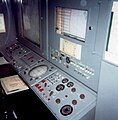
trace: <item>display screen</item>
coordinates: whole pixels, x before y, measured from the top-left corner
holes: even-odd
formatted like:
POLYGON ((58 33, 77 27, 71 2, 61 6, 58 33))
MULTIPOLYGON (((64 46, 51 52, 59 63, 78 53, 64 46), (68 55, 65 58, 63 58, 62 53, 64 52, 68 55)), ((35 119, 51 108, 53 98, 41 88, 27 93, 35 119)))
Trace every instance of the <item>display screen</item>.
POLYGON ((68 8, 56 7, 56 28, 55 28, 57 33, 60 34, 73 38, 77 39, 78 40, 85 41, 86 34, 87 22, 88 15, 88 11, 84 10, 70 9, 68 8))
POLYGON ((60 51, 61 51, 66 54, 71 56, 79 60, 81 60, 81 56, 82 46, 78 44, 74 43, 62 38, 60 38, 60 51))
POLYGON ((40 45, 40 19, 39 21, 40 15, 40 8, 39 1, 37 0, 22 0, 22 16, 23 32, 23 37, 24 37, 33 42, 39 45, 40 45))

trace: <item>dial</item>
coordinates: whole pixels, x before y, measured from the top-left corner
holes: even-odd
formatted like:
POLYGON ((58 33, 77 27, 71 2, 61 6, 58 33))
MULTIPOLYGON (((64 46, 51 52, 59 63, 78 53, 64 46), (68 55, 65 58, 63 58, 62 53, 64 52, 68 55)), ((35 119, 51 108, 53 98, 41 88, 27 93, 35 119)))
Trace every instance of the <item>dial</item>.
POLYGON ((56 89, 57 91, 61 91, 64 90, 65 86, 62 84, 58 84, 60 85, 57 85, 56 89))
POLYGON ((60 111, 62 115, 66 116, 71 114, 73 111, 73 107, 70 105, 64 105, 61 109, 60 111))
POLYGON ((69 82, 68 84, 67 82, 67 87, 71 87, 75 84, 73 82, 69 82))
POLYGON ((39 65, 39 66, 32 68, 29 72, 29 76, 34 77, 35 78, 40 76, 46 73, 48 69, 49 68, 45 65, 39 65))
POLYGON ((69 80, 66 78, 65 77, 62 81, 62 83, 67 83, 69 80))

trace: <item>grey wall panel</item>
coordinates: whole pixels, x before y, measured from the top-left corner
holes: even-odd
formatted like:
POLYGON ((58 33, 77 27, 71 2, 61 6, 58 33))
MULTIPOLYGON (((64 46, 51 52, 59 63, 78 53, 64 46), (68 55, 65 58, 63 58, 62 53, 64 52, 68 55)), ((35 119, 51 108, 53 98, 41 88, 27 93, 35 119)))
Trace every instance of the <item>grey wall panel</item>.
POLYGON ((101 56, 102 56, 106 48, 105 45, 106 43, 107 45, 106 41, 107 43, 109 28, 111 14, 111 10, 112 4, 111 0, 102 0, 100 3, 101 7, 100 5, 100 11, 98 21, 98 26, 97 31, 95 45, 94 43, 95 47, 95 50, 94 48, 95 53, 101 56))
POLYGON ((113 65, 104 61, 102 62, 101 71, 99 85, 98 93, 98 97, 96 111, 96 120, 118 120, 118 66, 113 65))

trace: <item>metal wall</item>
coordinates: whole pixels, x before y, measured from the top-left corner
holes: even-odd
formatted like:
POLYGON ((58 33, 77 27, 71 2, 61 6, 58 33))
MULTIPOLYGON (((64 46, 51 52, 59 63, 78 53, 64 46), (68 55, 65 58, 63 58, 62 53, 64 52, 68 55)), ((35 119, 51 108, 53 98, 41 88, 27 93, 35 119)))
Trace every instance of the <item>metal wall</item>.
POLYGON ((96 46, 100 46, 96 49, 101 49, 104 53, 102 60, 102 62, 100 72, 100 77, 99 82, 98 93, 96 109, 96 120, 117 120, 118 118, 118 112, 117 114, 118 108, 118 92, 117 94, 118 88, 118 65, 114 64, 110 62, 104 58, 106 47, 107 46, 108 34, 110 22, 110 17, 112 5, 113 0, 103 0, 102 3, 103 3, 101 7, 98 23, 99 27, 98 28, 97 37, 96 35, 97 42, 96 46), (104 46, 102 50, 101 47, 101 46, 104 46), (101 38, 103 39, 100 39, 101 38))
POLYGON ((96 111, 96 120, 117 120, 118 118, 118 112, 117 114, 118 108, 118 66, 116 66, 112 64, 105 61, 103 61, 102 64, 100 78, 98 92, 97 104, 96 111))

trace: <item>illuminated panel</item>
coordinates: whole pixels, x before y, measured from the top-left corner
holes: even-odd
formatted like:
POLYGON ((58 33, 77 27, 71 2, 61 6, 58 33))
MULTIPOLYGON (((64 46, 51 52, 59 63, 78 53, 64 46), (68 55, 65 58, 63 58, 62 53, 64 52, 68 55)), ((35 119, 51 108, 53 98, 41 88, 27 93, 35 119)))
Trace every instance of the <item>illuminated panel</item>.
POLYGON ((62 38, 60 38, 60 51, 61 51, 77 59, 81 60, 81 52, 82 46, 78 44, 71 42, 62 38))
POLYGON ((72 38, 79 39, 77 40, 85 41, 86 32, 87 22, 88 11, 84 10, 70 9, 66 8, 56 7, 56 31, 59 35, 60 34, 71 37, 72 38))

